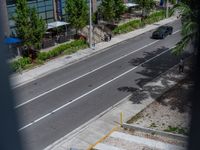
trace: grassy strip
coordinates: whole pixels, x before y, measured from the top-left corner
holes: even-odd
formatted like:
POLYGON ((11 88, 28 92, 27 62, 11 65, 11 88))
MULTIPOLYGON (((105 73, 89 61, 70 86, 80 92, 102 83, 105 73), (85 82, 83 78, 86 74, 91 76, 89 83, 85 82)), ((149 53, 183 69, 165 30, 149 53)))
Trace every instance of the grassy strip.
POLYGON ((124 24, 117 27, 112 31, 114 35, 115 34, 120 34, 129 32, 134 30, 140 27, 141 27, 142 23, 140 19, 136 20, 134 20, 124 24))
POLYGON ((15 72, 26 69, 26 68, 32 64, 31 58, 25 57, 23 58, 21 58, 10 63, 11 67, 11 69, 15 72))
POLYGON ((87 43, 83 40, 76 40, 69 43, 63 44, 47 52, 41 52, 37 54, 37 56, 36 60, 32 61, 31 58, 26 57, 22 58, 19 59, 12 62, 11 63, 11 69, 15 72, 16 72, 30 68, 37 65, 42 64, 46 61, 53 58, 61 55, 64 54, 68 55, 76 52, 81 49, 87 48, 88 47, 87 43))
POLYGON ((167 132, 176 133, 184 135, 188 135, 188 129, 186 128, 176 127, 168 126, 168 128, 163 131, 167 132))
POLYGON ((159 11, 158 11, 151 14, 146 18, 143 20, 140 19, 134 20, 124 24, 117 27, 112 31, 114 35, 115 34, 120 34, 129 32, 139 28, 142 27, 147 24, 151 24, 155 22, 159 21, 165 18, 165 11, 163 10, 159 11))

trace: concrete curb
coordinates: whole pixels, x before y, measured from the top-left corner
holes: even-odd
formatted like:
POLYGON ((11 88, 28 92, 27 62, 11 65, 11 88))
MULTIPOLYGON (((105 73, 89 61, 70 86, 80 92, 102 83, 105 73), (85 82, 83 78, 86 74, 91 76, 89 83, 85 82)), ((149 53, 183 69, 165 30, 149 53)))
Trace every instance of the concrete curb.
MULTIPOLYGON (((137 130, 145 132, 152 134, 156 134, 162 136, 170 138, 172 138, 183 141, 183 142, 187 142, 188 138, 188 137, 183 135, 177 134, 161 131, 160 131, 153 129, 142 127, 137 126, 128 124, 127 123, 123 123, 122 126, 123 128, 134 129, 132 130, 137 130)), ((177 68, 178 64, 172 67, 168 70, 162 73, 157 77, 155 78, 151 81, 150 82, 156 81, 157 80, 163 76, 171 72, 172 70, 177 68)), ((178 82, 175 82, 172 86, 165 89, 160 95, 161 95, 166 91, 167 91, 175 86, 178 82)), ((134 116, 138 114, 155 101, 154 99, 150 104, 148 104, 145 108, 140 110, 141 111, 136 114, 134 116)), ((124 101, 128 100, 131 96, 133 94, 130 94, 129 97, 127 97, 124 101)), ((130 117, 127 117, 129 118, 124 121, 126 122, 132 118, 133 116, 130 117)), ((192 57, 190 57, 183 61, 185 62, 191 58, 192 57)), ((89 150, 94 147, 96 144, 96 142, 93 146, 93 147, 88 147, 91 148, 87 150, 89 150)), ((184 76, 179 79, 182 80, 185 76, 184 74, 184 76)), ((160 96, 155 97, 157 98, 153 98, 156 99, 160 96)), ((145 85, 142 87, 145 87, 146 83, 145 85)), ((144 90, 142 89, 142 91, 146 91, 144 90)), ((98 141, 102 141, 100 140, 102 139, 98 140, 98 141)), ((107 137, 106 134, 105 136, 107 137)))
POLYGON ((177 134, 172 133, 168 132, 161 131, 149 128, 142 127, 138 126, 125 123, 123 123, 122 127, 128 129, 136 130, 152 134, 156 134, 162 136, 175 139, 180 140, 186 142, 187 142, 188 138, 188 137, 183 135, 177 134))
POLYGON ((110 107, 98 115, 91 119, 90 120, 79 127, 71 132, 60 139, 56 141, 44 149, 45 150, 50 150, 59 144, 66 140, 71 141, 69 140, 73 140, 74 137, 79 134, 87 128, 91 122, 93 122, 98 119, 104 115, 108 112, 114 109, 119 105, 128 99, 131 95, 132 94, 130 94, 114 105, 110 107))
POLYGON ((93 144, 86 150, 92 150, 96 145, 100 143, 108 137, 115 131, 117 130, 118 126, 115 127, 107 134, 100 139, 94 144, 93 144))

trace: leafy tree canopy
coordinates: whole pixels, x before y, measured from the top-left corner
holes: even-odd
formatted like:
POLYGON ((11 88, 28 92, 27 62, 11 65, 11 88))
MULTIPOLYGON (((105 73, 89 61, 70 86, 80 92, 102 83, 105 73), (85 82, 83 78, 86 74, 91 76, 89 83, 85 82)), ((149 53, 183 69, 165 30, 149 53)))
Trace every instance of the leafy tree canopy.
POLYGON ((102 0, 101 5, 99 7, 99 11, 104 20, 109 21, 113 21, 115 19, 120 19, 120 15, 124 13, 126 9, 124 4, 123 0, 102 0))
POLYGON ((85 0, 66 0, 66 2, 65 11, 67 15, 67 19, 70 23, 72 27, 73 27, 77 30, 79 30, 83 28, 83 27, 87 25, 88 19, 88 9, 89 11, 87 4, 85 0))
POLYGON ((155 7, 156 3, 154 0, 136 0, 136 3, 140 5, 138 6, 142 8, 142 14, 144 15, 148 15, 151 9, 153 9, 155 7), (147 14, 144 14, 145 13, 147 14))
POLYGON ((38 48, 39 45, 46 30, 45 22, 44 22, 42 18, 39 17, 35 9, 36 8, 32 8, 28 7, 27 2, 26 0, 16 0, 16 13, 13 17, 13 19, 15 22, 16 28, 16 32, 18 37, 23 40, 24 47, 25 46, 29 46, 27 47, 33 46, 34 48, 38 48))
POLYGON ((118 19, 120 18, 120 14, 121 15, 125 12, 126 8, 123 1, 121 0, 115 0, 114 3, 114 4, 115 18, 118 19))

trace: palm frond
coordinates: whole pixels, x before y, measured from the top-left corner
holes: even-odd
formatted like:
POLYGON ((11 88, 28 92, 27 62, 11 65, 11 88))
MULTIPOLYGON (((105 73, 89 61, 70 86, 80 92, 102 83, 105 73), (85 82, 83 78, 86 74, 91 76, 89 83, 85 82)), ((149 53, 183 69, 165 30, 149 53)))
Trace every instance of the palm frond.
POLYGON ((188 21, 184 23, 183 22, 181 33, 183 36, 191 35, 191 34, 195 35, 198 31, 198 24, 196 22, 192 21, 188 21))
POLYGON ((181 2, 179 2, 179 3, 175 5, 173 9, 181 11, 183 14, 187 13, 191 13, 192 12, 191 8, 187 5, 181 2))
POLYGON ((177 3, 179 4, 174 5, 174 6, 171 12, 171 15, 175 13, 177 11, 183 16, 187 16, 192 14, 192 11, 189 6, 181 2, 177 3))
POLYGON ((191 40, 191 37, 190 36, 186 36, 182 38, 181 41, 179 41, 176 45, 171 51, 172 53, 176 55, 180 55, 183 51, 184 49, 188 44, 191 40))

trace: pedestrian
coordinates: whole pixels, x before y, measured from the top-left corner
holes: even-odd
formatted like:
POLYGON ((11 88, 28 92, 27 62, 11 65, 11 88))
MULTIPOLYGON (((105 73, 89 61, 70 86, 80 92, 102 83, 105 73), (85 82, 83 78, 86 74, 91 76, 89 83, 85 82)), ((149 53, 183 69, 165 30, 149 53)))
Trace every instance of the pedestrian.
POLYGON ((107 35, 105 33, 104 37, 104 41, 108 41, 107 35))
POLYGON ((94 51, 95 47, 95 41, 92 45, 92 48, 94 51))
POLYGON ((112 36, 113 35, 109 34, 109 40, 111 40, 112 36))
POLYGON ((179 73, 184 71, 184 63, 183 58, 180 59, 179 68, 179 73))

